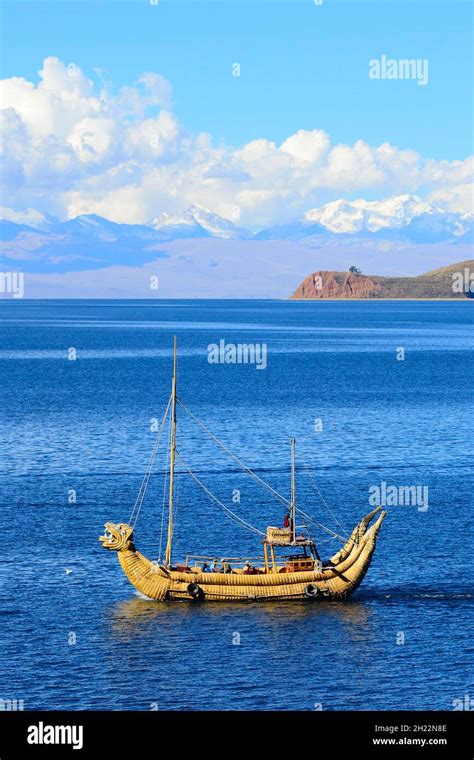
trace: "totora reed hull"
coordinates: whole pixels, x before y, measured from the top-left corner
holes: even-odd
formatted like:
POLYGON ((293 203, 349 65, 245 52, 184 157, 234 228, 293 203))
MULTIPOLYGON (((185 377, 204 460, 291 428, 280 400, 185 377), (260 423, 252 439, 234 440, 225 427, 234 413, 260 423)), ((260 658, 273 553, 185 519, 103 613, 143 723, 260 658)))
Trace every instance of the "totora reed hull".
POLYGON ((344 599, 350 596, 362 581, 369 567, 375 548, 377 536, 386 513, 378 507, 360 521, 343 547, 319 570, 291 572, 269 570, 255 575, 248 575, 238 571, 231 574, 220 572, 206 573, 196 568, 190 568, 185 572, 171 569, 153 562, 136 550, 133 541, 133 529, 130 525, 106 523, 106 534, 100 538, 104 548, 117 551, 120 564, 125 574, 133 586, 146 597, 158 601, 192 601, 239 602, 265 600, 332 599, 344 599), (369 526, 376 514, 378 518, 369 526))

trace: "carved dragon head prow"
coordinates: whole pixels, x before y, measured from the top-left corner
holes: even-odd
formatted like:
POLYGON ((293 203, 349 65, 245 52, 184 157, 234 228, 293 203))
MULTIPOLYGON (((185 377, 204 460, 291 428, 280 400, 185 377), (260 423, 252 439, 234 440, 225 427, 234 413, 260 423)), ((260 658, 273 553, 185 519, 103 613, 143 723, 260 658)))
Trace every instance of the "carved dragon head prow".
POLYGON ((105 525, 105 531, 104 535, 100 536, 99 540, 104 548, 111 550, 120 551, 131 549, 133 549, 133 527, 124 523, 115 524, 108 521, 105 525))

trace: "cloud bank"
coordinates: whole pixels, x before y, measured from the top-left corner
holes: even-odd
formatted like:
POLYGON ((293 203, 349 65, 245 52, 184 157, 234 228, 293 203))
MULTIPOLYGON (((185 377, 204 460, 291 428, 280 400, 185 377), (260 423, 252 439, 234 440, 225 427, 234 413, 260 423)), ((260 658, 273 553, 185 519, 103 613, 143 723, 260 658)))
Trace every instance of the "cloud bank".
POLYGON ((418 193, 446 210, 472 213, 472 193, 473 157, 452 161, 435 161, 409 149, 401 149, 387 143, 372 147, 361 139, 351 145, 333 144, 324 129, 300 130, 279 144, 262 138, 238 147, 216 144, 210 134, 191 135, 172 112, 172 88, 168 81, 156 73, 145 73, 133 84, 114 91, 108 86, 97 87, 78 66, 50 57, 44 60, 37 84, 16 76, 0 82, 0 149, 2 157, 2 205, 21 210, 32 207, 65 218, 94 213, 118 222, 145 223, 162 212, 175 212, 196 202, 227 218, 254 229, 289 221, 312 207, 336 198, 362 195, 375 198, 400 193, 418 193))

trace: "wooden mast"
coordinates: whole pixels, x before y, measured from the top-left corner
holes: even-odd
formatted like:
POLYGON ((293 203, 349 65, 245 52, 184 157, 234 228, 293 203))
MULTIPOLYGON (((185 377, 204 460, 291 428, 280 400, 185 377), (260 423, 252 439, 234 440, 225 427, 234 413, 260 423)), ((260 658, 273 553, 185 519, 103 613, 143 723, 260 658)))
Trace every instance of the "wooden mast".
POLYGON ((296 534, 295 515, 296 510, 295 505, 295 439, 293 436, 291 439, 291 487, 290 510, 290 523, 292 534, 292 540, 294 543, 296 534))
POLYGON ((173 372, 171 402, 171 432, 170 455, 170 466, 169 497, 168 528, 165 558, 165 565, 170 567, 172 555, 173 519, 174 474, 175 466, 176 438, 176 391, 177 369, 177 342, 174 336, 173 363, 173 372))

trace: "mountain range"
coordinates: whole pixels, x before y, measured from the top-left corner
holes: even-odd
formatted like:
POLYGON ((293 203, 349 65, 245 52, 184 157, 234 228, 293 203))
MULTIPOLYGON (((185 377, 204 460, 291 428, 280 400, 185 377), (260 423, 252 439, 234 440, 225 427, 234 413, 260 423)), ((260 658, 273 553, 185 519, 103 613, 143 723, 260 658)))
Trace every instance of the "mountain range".
MULTIPOLYGON (((32 208, 22 212, 0 207, 0 271, 21 271, 34 275, 57 275, 55 281, 61 291, 63 275, 90 272, 93 291, 97 280, 94 271, 102 270, 100 287, 107 281, 105 270, 123 266, 125 272, 121 288, 114 287, 109 276, 110 289, 120 297, 138 292, 127 283, 144 280, 144 266, 164 273, 169 286, 162 295, 166 297, 213 297, 221 295, 224 279, 230 296, 249 297, 261 295, 281 297, 309 271, 323 267, 329 270, 342 269, 355 265, 382 275, 415 274, 469 257, 473 238, 473 215, 448 212, 413 195, 400 195, 379 201, 349 200, 341 199, 309 210, 292 222, 252 232, 196 203, 181 213, 158 214, 146 224, 117 223, 93 214, 81 215, 66 222, 32 208), (269 267, 276 283, 270 286, 269 267), (265 287, 260 280, 264 275, 266 279, 265 287)), ((82 293, 76 277, 73 287, 69 278, 68 291, 82 293)))
POLYGON ((0 207, 0 219, 4 228, 7 221, 11 236, 15 229, 19 232, 39 231, 51 236, 64 235, 83 240, 90 239, 106 242, 116 242, 123 238, 153 241, 166 241, 178 239, 210 237, 225 239, 254 239, 259 240, 331 238, 343 236, 376 236, 383 239, 407 240, 417 242, 439 242, 443 240, 459 241, 472 234, 474 216, 457 212, 447 212, 413 195, 405 194, 379 201, 353 200, 340 199, 309 210, 293 222, 264 229, 253 233, 197 204, 179 213, 162 213, 143 225, 117 223, 95 215, 82 215, 68 221, 61 222, 51 215, 32 209, 20 212, 0 207))

